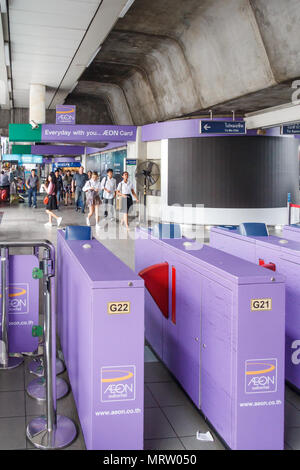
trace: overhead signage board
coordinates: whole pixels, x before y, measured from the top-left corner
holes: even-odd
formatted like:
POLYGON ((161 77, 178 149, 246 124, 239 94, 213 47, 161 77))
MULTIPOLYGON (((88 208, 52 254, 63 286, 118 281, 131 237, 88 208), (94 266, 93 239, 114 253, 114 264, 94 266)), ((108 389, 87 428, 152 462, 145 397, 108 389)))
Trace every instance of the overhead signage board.
POLYGON ((200 120, 200 134, 214 134, 233 135, 246 134, 246 123, 243 121, 222 121, 204 120, 200 120))
POLYGON ((296 123, 294 124, 283 126, 281 128, 281 134, 284 135, 300 135, 300 123, 296 123))
POLYGON ((96 125, 65 125, 45 124, 39 125, 37 129, 33 129, 29 124, 9 124, 9 138, 10 142, 32 142, 81 143, 83 144, 87 142, 119 142, 136 141, 137 126, 96 125))
POLYGON ((70 105, 57 105, 56 108, 56 124, 61 125, 75 125, 76 123, 76 106, 70 105))
POLYGON ((5 161, 18 162, 18 164, 42 164, 43 162, 43 158, 42 156, 21 154, 5 154, 2 156, 2 160, 5 161))
POLYGON ((55 142, 63 141, 66 142, 97 142, 130 141, 136 141, 136 126, 122 126, 90 125, 79 125, 69 126, 47 125, 42 125, 42 141, 55 142))

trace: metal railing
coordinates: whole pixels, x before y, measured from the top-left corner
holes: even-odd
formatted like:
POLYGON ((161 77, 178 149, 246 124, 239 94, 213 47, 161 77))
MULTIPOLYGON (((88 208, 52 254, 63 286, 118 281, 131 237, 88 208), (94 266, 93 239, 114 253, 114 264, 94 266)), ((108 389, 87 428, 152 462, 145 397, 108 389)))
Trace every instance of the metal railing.
POLYGON ((8 307, 9 273, 9 249, 13 247, 18 248, 28 247, 33 248, 33 252, 37 255, 40 248, 44 248, 43 258, 40 265, 42 270, 43 285, 44 327, 44 380, 45 386, 44 390, 46 403, 46 416, 41 416, 32 420, 27 427, 27 438, 37 447, 43 449, 52 449, 64 447, 71 443, 77 434, 75 425, 71 419, 61 415, 57 415, 57 389, 56 366, 56 306, 52 299, 55 298, 55 287, 54 283, 55 269, 55 247, 48 241, 39 241, 32 240, 28 241, 16 241, 0 242, 1 263, 2 323, 2 348, 1 369, 3 370, 18 366, 23 361, 23 357, 9 357, 8 328, 8 307))

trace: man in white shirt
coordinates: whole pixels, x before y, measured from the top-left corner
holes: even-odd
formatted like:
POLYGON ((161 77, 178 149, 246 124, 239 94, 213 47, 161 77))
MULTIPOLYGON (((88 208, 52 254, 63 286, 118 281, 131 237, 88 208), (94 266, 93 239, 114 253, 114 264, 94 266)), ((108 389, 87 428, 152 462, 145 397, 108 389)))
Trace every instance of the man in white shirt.
POLYGON ((113 213, 113 205, 116 193, 116 181, 114 177, 113 179, 113 170, 108 168, 107 172, 107 176, 102 179, 101 184, 101 189, 103 192, 104 213, 104 217, 107 217, 109 212, 110 212, 111 221, 112 220, 114 220, 113 213))
POLYGON ((123 181, 118 184, 117 190, 117 194, 121 199, 121 208, 120 210, 123 214, 123 218, 121 222, 121 226, 124 224, 128 231, 129 228, 128 221, 128 214, 133 203, 132 195, 138 203, 138 199, 134 190, 133 185, 128 179, 129 175, 127 171, 124 171, 122 175, 123 181))

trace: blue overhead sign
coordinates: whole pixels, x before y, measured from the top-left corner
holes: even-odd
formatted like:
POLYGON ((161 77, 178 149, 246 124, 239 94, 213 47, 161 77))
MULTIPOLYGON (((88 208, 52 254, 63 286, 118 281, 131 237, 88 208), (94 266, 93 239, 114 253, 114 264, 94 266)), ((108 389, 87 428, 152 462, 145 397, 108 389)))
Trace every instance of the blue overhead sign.
POLYGON ((246 134, 246 125, 244 121, 222 121, 204 120, 200 120, 200 134, 222 134, 227 135, 246 134))
POLYGON ((42 164, 43 162, 43 157, 41 156, 26 154, 3 154, 2 157, 2 161, 9 161, 18 162, 18 164, 42 164))
POLYGON ((300 123, 296 123, 294 124, 289 125, 285 126, 282 126, 281 131, 282 135, 299 135, 300 133, 300 123))

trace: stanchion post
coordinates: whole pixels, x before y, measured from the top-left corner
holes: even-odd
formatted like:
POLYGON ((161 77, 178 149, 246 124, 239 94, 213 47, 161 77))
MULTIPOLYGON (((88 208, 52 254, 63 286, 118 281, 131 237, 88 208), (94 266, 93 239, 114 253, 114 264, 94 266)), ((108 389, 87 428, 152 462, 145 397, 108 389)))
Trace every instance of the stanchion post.
POLYGON ((45 336, 44 357, 44 371, 46 383, 46 416, 35 418, 27 425, 27 436, 32 443, 38 448, 43 449, 54 449, 64 447, 70 444, 75 438, 77 433, 75 425, 71 419, 61 415, 57 415, 57 400, 56 355, 56 310, 54 278, 55 268, 54 250, 45 249, 42 263, 43 271, 44 319, 44 332, 45 336))

